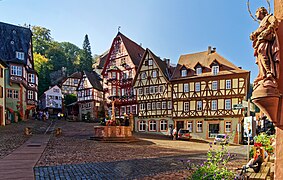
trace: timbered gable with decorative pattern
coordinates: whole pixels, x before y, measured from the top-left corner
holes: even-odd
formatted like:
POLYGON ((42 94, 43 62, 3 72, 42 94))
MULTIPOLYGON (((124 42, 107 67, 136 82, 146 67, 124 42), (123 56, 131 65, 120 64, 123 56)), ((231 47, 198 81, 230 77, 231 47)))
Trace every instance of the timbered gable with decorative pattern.
POLYGON ((105 94, 105 98, 107 106, 106 107, 111 115, 111 102, 115 100, 115 109, 116 116, 121 116, 125 114, 136 114, 137 111, 136 106, 136 96, 134 90, 132 86, 133 80, 136 74, 136 70, 144 52, 143 48, 119 32, 113 41, 106 61, 104 67, 102 71, 103 81, 103 89, 105 94))
POLYGON ((180 68, 175 69, 172 80, 171 79, 172 86, 173 108, 173 118, 194 117, 203 117, 207 118, 222 117, 239 117, 244 115, 241 109, 237 110, 232 109, 234 104, 241 104, 246 97, 249 85, 249 72, 237 67, 225 59, 220 56, 215 52, 211 52, 198 53, 191 55, 183 55, 185 58, 181 56, 180 60, 182 64, 177 64, 180 68), (184 68, 182 67, 187 67, 184 69, 194 69, 195 73, 193 74, 182 72, 184 68), (196 69, 202 66, 202 69, 196 69), (192 66, 195 62, 196 66, 192 66))
POLYGON ((137 95, 137 99, 139 106, 139 112, 138 117, 141 118, 169 117, 171 117, 172 113, 172 100, 171 96, 172 92, 171 91, 172 87, 169 81, 170 76, 168 60, 164 61, 157 57, 147 48, 137 72, 138 74, 135 79, 133 85, 135 89, 137 95))

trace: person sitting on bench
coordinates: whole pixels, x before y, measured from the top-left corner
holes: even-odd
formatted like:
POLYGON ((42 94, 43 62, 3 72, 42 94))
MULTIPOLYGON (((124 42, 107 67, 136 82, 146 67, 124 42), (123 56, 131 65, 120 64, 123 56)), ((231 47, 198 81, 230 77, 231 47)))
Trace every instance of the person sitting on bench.
POLYGON ((255 173, 258 173, 260 170, 262 162, 263 164, 264 158, 263 160, 264 154, 263 149, 262 149, 258 147, 257 146, 255 153, 254 152, 254 157, 245 165, 240 169, 242 169, 241 174, 244 172, 246 172, 246 169, 251 168, 253 169, 255 173))

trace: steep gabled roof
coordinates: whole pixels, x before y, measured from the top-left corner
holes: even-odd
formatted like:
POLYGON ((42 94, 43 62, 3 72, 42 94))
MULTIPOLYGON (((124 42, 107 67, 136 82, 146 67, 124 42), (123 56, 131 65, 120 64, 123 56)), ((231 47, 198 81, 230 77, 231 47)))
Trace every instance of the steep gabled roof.
POLYGON ((145 50, 139 45, 135 43, 135 42, 131 40, 120 32, 118 32, 118 33, 115 38, 114 38, 112 42, 111 47, 107 56, 106 61, 104 64, 102 72, 103 74, 106 70, 106 66, 109 61, 111 55, 111 51, 113 50, 114 43, 117 38, 120 38, 124 44, 125 47, 130 57, 136 68, 138 68, 140 62, 143 54, 144 54, 145 50))
POLYGON ((67 77, 64 77, 64 78, 60 84, 58 85, 63 86, 64 82, 68 79, 70 78, 74 78, 81 79, 83 75, 83 73, 81 72, 74 72, 74 73, 67 77))
POLYGON ((101 55, 100 55, 99 59, 99 63, 97 67, 97 68, 102 69, 104 66, 106 62, 109 52, 109 50, 108 50, 105 52, 101 55))
POLYGON ((120 32, 118 32, 117 36, 120 36, 125 46, 127 51, 128 51, 128 53, 136 67, 138 67, 143 54, 144 54, 145 50, 139 45, 124 35, 120 32))
POLYGON ((75 72, 68 77, 66 78, 74 78, 81 79, 83 74, 81 73, 83 72, 75 72))
MULTIPOLYGON (((225 70, 219 72, 219 75, 227 73, 227 74, 234 73, 239 73, 248 72, 250 71, 243 70, 238 67, 220 55, 215 51, 211 51, 210 54, 207 50, 202 52, 194 53, 191 54, 181 55, 179 59, 177 67, 174 72, 172 76, 173 79, 177 79, 180 78, 180 68, 184 66, 188 69, 194 70, 194 68, 197 64, 201 64, 203 66, 202 67, 210 69, 213 62, 216 61, 223 67, 225 67, 225 70)), ((212 72, 207 72, 197 76, 197 77, 206 76, 210 76, 212 72)), ((185 77, 189 79, 189 76, 185 77)))
MULTIPOLYGON (((148 54, 152 57, 154 62, 156 62, 157 65, 163 74, 163 75, 168 82, 171 77, 170 76, 170 69, 167 68, 167 65, 165 61, 163 61, 153 53, 150 49, 146 48, 146 49, 140 62, 137 72, 137 74, 139 73, 141 68, 142 68, 144 60, 145 60, 147 54, 148 54)), ((133 83, 135 82, 138 76, 136 75, 134 79, 133 83)), ((170 67, 171 69, 171 66, 170 67)))
POLYGON ((206 51, 202 52, 196 53, 191 54, 181 55, 179 60, 178 63, 179 64, 183 64, 187 67, 191 69, 195 69, 194 68, 197 63, 199 63, 204 67, 210 67, 210 64, 215 60, 216 60, 221 64, 230 67, 234 69, 239 69, 239 68, 229 61, 221 56, 216 52, 213 52, 210 54, 206 51))
POLYGON ((103 88, 100 82, 101 80, 101 79, 97 73, 93 71, 92 72, 88 72, 84 71, 84 73, 93 87, 94 88, 100 91, 103 91, 103 88))
POLYGON ((16 51, 20 52, 24 52, 24 63, 26 63, 27 62, 28 52, 30 46, 32 35, 32 31, 28 28, 17 26, 1 22, 0 23, 0 59, 5 60, 3 61, 11 60, 15 60, 16 52, 16 51))

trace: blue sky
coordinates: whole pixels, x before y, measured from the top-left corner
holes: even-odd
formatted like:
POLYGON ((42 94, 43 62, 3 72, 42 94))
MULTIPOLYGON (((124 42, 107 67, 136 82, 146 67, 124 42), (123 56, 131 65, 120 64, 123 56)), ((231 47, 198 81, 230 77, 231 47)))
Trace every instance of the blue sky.
MULTIPOLYGON (((111 46, 112 40, 117 33, 118 26, 121 26, 121 32, 125 35, 145 48, 149 48, 158 56, 162 58, 169 58, 171 62, 176 64, 181 54, 193 53, 207 50, 208 46, 216 47, 218 53, 236 65, 251 71, 251 81, 253 81, 258 72, 253 55, 253 51, 251 42, 249 38, 250 33, 258 27, 258 23, 252 20, 247 9, 247 0, 156 0, 2 0, 0 3, 0 10, 1 14, 0 21, 17 25, 28 24, 45 27, 51 30, 51 35, 55 40, 60 42, 67 41, 82 47, 84 35, 88 33, 92 49, 92 53, 97 54, 101 54, 111 46)), ((250 0, 250 8, 254 15, 257 8, 261 6, 267 7, 266 0, 250 0)), ((273 11, 273 1, 271 1, 271 8, 273 11)))

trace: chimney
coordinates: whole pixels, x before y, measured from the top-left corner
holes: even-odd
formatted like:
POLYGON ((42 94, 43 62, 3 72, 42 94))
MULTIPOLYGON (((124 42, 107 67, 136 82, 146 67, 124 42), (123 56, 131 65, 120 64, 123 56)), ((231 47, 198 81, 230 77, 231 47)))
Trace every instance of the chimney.
POLYGON ((166 64, 168 69, 169 67, 170 69, 170 59, 164 58, 163 60, 166 64))
POLYGON ((208 54, 211 54, 211 46, 208 46, 208 54))
POLYGON ((216 52, 216 48, 214 46, 213 51, 214 52, 216 52))

